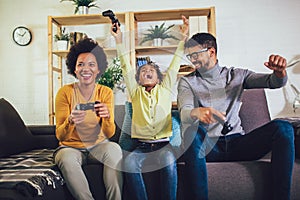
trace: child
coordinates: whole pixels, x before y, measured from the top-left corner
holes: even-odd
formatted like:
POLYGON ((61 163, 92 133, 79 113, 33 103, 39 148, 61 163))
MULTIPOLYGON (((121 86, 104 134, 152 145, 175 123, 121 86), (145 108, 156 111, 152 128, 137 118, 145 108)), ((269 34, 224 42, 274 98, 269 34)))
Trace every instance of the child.
POLYGON ((184 37, 179 43, 173 59, 166 73, 164 78, 158 66, 154 62, 149 62, 139 67, 135 74, 135 68, 130 65, 129 56, 122 54, 124 48, 122 45, 122 34, 118 25, 113 23, 111 32, 115 39, 117 44, 117 48, 121 63, 123 76, 132 102, 132 107, 133 111, 132 116, 131 137, 138 140, 136 148, 124 159, 124 164, 125 176, 130 194, 134 194, 134 199, 148 199, 146 189, 142 175, 142 170, 148 167, 148 171, 150 166, 145 164, 145 161, 155 165, 157 169, 161 168, 161 179, 162 199, 176 199, 177 183, 176 159, 169 145, 169 138, 172 134, 172 121, 171 117, 172 95, 172 87, 175 85, 180 64, 184 51, 184 41, 186 40, 188 31, 188 20, 182 15, 183 23, 181 30, 184 37), (113 26, 117 26, 117 32, 113 31, 113 26))

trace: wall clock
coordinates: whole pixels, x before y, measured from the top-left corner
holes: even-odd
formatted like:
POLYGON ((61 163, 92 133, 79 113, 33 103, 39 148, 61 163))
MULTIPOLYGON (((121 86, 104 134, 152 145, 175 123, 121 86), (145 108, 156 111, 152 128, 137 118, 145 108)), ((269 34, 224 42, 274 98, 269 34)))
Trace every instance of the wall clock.
POLYGON ((31 31, 27 28, 23 26, 19 26, 14 29, 13 34, 12 36, 15 43, 21 46, 25 46, 29 45, 32 39, 32 35, 31 31))

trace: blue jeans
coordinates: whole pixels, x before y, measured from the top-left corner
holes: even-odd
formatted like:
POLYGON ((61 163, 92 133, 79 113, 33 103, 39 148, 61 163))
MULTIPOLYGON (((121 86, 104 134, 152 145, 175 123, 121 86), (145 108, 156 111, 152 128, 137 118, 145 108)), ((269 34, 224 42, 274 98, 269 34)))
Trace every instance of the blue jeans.
MULTIPOLYGON (((203 200, 208 199, 208 191, 207 178, 206 161, 247 161, 260 159, 269 152, 272 151, 271 162, 271 169, 273 188, 273 200, 277 199, 286 200, 290 199, 290 193, 292 172, 294 161, 294 156, 295 152, 294 147, 294 133, 292 125, 288 122, 280 120, 274 120, 256 129, 245 135, 235 134, 226 136, 222 136, 219 138, 211 138, 205 141, 204 138, 208 132, 201 126, 198 127, 197 134, 185 153, 184 157, 186 162, 186 173, 189 183, 189 194, 191 195, 189 199, 196 199, 203 200), (210 148, 213 139, 216 139, 216 143, 210 148), (209 148, 210 152, 204 152, 209 148)), ((187 134, 194 134, 192 133, 184 133, 187 134)))
POLYGON ((148 198, 144 181, 142 173, 152 171, 159 170, 160 174, 160 181, 161 199, 168 200, 176 200, 177 184, 177 174, 176 159, 174 155, 168 142, 153 144, 139 142, 139 143, 135 150, 129 154, 127 156, 124 161, 124 170, 125 180, 131 197, 130 199, 145 200, 149 199, 148 198))

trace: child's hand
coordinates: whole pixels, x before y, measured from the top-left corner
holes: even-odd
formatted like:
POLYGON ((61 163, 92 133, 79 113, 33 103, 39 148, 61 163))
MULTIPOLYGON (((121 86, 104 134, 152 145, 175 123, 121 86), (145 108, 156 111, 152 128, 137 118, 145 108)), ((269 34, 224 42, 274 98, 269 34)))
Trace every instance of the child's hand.
POLYGON ((111 33, 112 35, 115 39, 117 44, 122 43, 122 33, 120 29, 120 25, 119 27, 118 23, 114 23, 116 24, 112 24, 111 29, 111 33), (117 30, 116 32, 113 31, 116 26, 117 30))
POLYGON ((189 26, 189 20, 183 15, 182 14, 183 25, 180 26, 181 33, 183 36, 183 41, 184 41, 188 38, 189 26))

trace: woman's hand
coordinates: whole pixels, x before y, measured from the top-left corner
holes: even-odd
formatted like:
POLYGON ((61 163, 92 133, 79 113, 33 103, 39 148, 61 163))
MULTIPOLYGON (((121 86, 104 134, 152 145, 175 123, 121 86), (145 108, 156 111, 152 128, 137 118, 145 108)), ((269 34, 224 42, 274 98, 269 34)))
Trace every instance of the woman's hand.
POLYGON ((94 107, 95 112, 98 117, 103 118, 110 118, 110 113, 108 108, 106 104, 104 103, 96 103, 94 107))
POLYGON ((70 123, 73 124, 79 124, 83 122, 86 114, 86 111, 82 110, 72 110, 70 115, 69 118, 68 117, 70 123))

